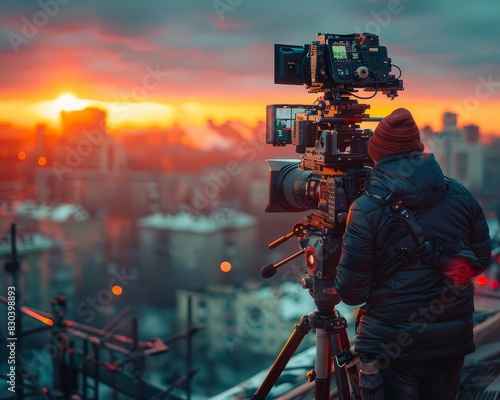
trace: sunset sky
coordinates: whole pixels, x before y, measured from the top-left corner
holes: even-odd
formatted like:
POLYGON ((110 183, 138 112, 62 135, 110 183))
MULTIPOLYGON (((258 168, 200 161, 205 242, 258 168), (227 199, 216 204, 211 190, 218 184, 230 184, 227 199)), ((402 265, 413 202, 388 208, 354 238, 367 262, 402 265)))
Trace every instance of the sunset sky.
POLYGON ((328 0, 308 1, 232 0, 142 1, 50 0, 28 1, 2 0, 0 4, 0 122, 30 127, 41 121, 58 127, 60 109, 96 106, 108 109, 110 126, 134 125, 141 126, 155 125, 168 126, 175 122, 200 125, 209 117, 220 123, 229 119, 252 123, 265 119, 265 104, 298 102, 312 103, 316 97, 300 86, 273 85, 274 43, 303 45, 315 39, 317 32, 341 33, 370 32, 379 35, 381 45, 386 46, 393 63, 402 69, 405 90, 393 102, 381 94, 369 102, 372 115, 383 116, 398 107, 410 108, 420 126, 428 124, 437 130, 441 128, 441 116, 444 111, 457 112, 459 125, 478 124, 484 133, 500 133, 497 116, 500 110, 500 23, 500 2, 493 0, 468 1, 424 0, 328 0), (82 101, 66 96, 66 101, 54 101, 67 92, 82 101))

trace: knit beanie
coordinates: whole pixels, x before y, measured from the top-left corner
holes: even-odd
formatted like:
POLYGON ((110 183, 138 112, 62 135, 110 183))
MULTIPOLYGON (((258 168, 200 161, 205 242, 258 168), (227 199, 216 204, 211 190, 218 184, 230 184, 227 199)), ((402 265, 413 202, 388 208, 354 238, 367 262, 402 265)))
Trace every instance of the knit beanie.
POLYGON ((420 139, 420 132, 410 112, 404 108, 398 108, 389 115, 382 119, 376 128, 373 134, 368 141, 368 154, 375 163, 382 159, 393 155, 405 153, 413 151, 424 151, 424 145, 420 139))

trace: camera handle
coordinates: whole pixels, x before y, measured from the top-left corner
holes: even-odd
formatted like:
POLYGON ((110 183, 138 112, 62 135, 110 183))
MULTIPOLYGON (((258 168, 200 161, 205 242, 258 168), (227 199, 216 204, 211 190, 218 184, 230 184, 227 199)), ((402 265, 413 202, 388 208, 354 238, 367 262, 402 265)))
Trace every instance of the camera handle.
MULTIPOLYGON (((327 229, 318 227, 316 224, 304 223, 295 224, 293 231, 270 243, 268 247, 273 248, 283 243, 294 235, 300 239, 300 250, 296 253, 275 264, 267 264, 261 269, 261 273, 264 278, 268 278, 274 275, 279 267, 305 253, 307 274, 302 280, 303 287, 308 290, 318 309, 308 315, 304 315, 296 325, 293 331, 259 387, 251 398, 253 400, 264 400, 278 380, 284 369, 304 338, 312 328, 316 333, 316 349, 315 368, 307 374, 308 382, 314 382, 315 400, 328 400, 330 396, 330 388, 331 374, 333 369, 339 399, 344 400, 359 400, 359 387, 358 368, 357 364, 347 362, 352 358, 349 341, 346 330, 347 322, 333 307, 341 301, 334 291, 333 284, 341 246, 341 234, 329 234, 327 229), (334 369, 333 360, 337 361, 334 369)), ((305 221, 312 221, 310 217, 305 221)))

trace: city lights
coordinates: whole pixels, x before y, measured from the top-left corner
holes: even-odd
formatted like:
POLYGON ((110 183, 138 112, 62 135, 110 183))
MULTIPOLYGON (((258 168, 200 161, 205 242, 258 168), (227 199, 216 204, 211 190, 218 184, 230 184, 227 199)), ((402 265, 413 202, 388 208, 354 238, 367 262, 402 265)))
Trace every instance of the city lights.
POLYGON ((123 290, 121 286, 117 285, 116 285, 112 287, 112 293, 116 296, 120 296, 123 292, 123 290))
POLYGON ((231 263, 225 261, 221 263, 220 266, 221 271, 226 273, 230 272, 232 268, 231 263))

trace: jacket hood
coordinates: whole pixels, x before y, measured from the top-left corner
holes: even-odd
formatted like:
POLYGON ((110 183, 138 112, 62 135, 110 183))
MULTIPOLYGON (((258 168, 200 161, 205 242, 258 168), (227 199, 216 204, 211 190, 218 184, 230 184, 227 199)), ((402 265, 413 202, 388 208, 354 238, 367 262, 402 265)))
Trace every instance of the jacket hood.
POLYGON ((373 199, 387 200, 391 195, 402 199, 407 206, 417 208, 421 208, 428 207, 438 202, 445 195, 447 187, 446 181, 443 173, 433 154, 417 151, 388 157, 379 161, 369 173, 367 182, 365 184, 365 191, 368 196, 373 199))

